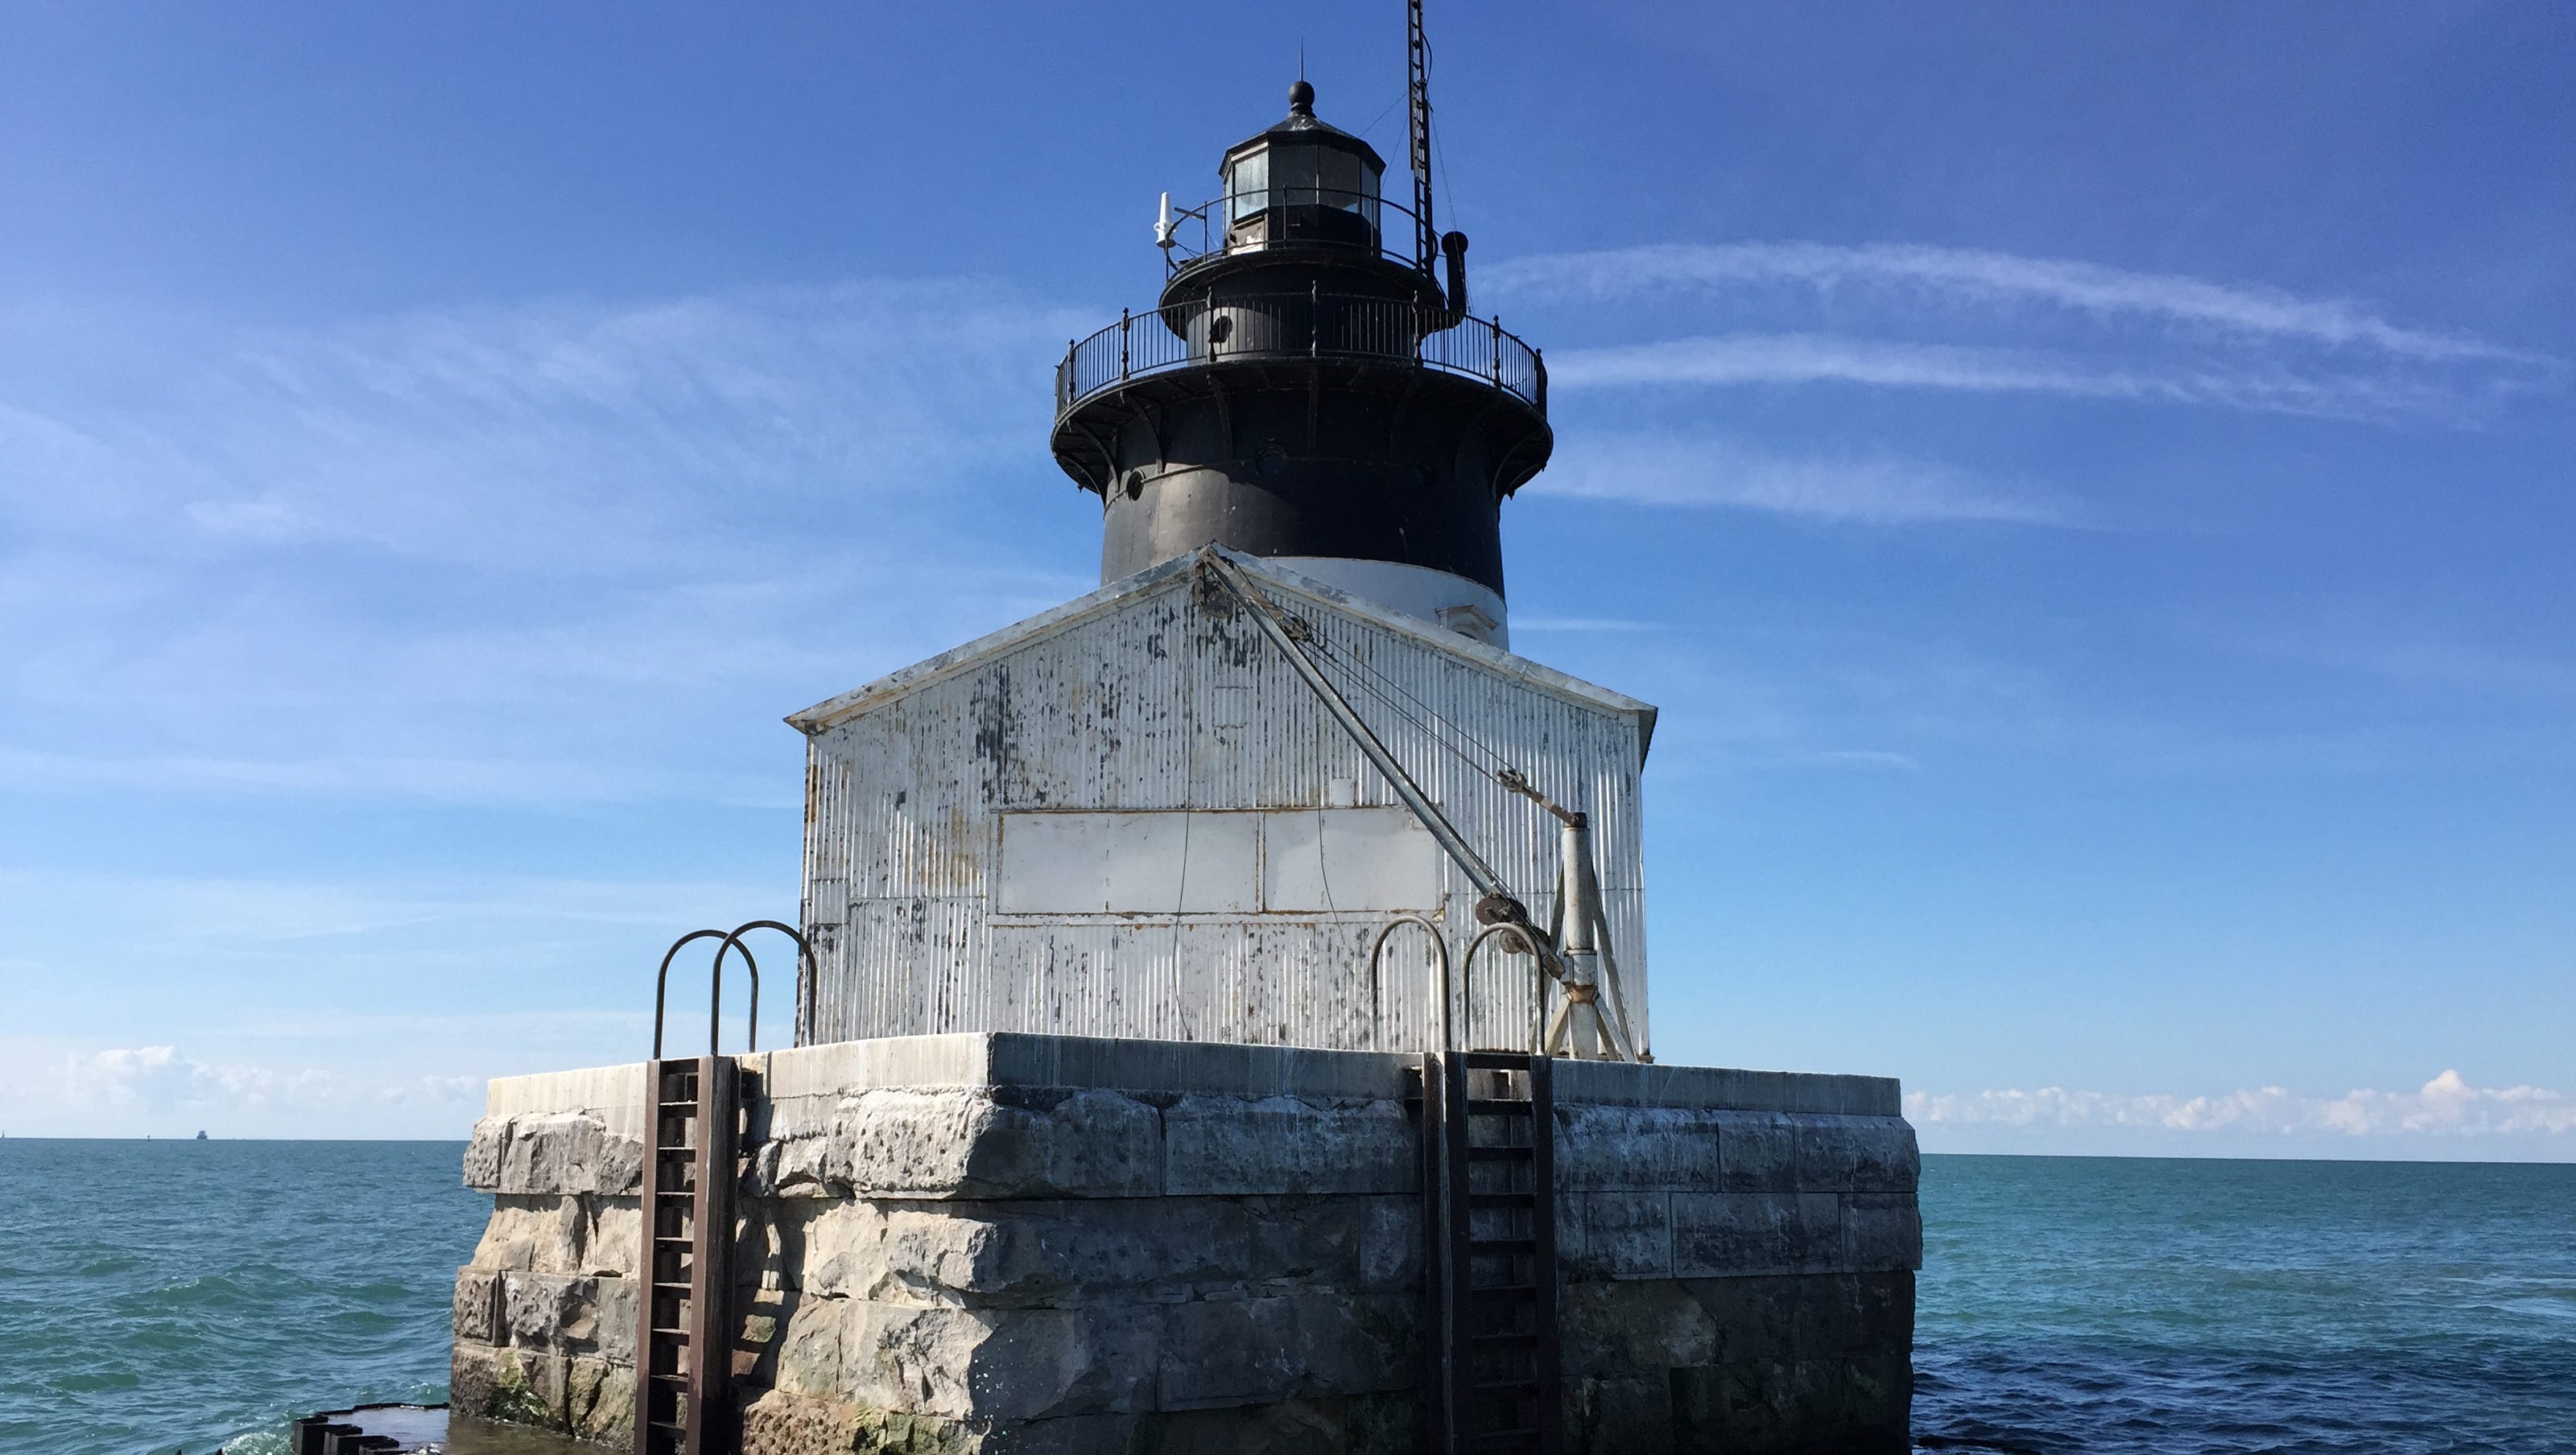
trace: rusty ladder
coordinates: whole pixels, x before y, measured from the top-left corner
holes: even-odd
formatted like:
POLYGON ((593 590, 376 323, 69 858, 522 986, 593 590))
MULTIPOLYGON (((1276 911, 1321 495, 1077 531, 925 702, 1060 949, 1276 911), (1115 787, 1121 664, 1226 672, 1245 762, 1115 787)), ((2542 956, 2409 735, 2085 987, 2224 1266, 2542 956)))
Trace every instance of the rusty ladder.
POLYGON ((733 1224, 729 1193, 735 1180, 738 1067, 732 1056, 654 1059, 645 1067, 652 1131, 643 1179, 649 1278, 640 1292, 639 1372, 635 1426, 637 1455, 713 1455, 729 1446, 722 1429, 731 1351, 725 1314, 733 1224))
POLYGON ((1426 1272, 1425 1448, 1447 1455, 1557 1454, 1562 1441, 1550 1060, 1543 1056, 1495 1052, 1426 1053, 1420 1072, 1426 1272))
POLYGON ((653 1056, 645 1065, 644 1095, 648 1132, 641 1187, 644 1219, 637 1341, 638 1367, 634 1426, 637 1455, 719 1455, 736 1447, 729 1390, 734 1355, 729 1303, 735 1220, 731 1197, 738 1178, 742 1071, 735 1058, 721 1053, 718 1038, 724 961, 739 950, 751 976, 748 1049, 756 1052, 760 974, 744 938, 752 929, 776 929, 793 940, 800 956, 799 1039, 808 1027, 813 964, 807 941, 790 926, 763 919, 731 931, 697 930, 676 940, 664 957, 657 979, 653 1056), (700 939, 720 939, 711 974, 709 1053, 701 1058, 663 1058, 668 971, 682 947, 700 939))

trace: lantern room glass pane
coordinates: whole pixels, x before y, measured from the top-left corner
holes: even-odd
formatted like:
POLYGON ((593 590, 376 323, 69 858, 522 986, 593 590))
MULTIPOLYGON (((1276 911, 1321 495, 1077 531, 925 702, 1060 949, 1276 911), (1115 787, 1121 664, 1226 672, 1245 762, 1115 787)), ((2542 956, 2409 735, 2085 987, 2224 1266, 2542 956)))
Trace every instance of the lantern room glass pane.
POLYGON ((1257 149, 1238 158, 1228 171, 1229 220, 1239 220, 1260 213, 1270 205, 1268 194, 1268 151, 1257 149))
POLYGON ((1363 167, 1359 157, 1349 152, 1318 149, 1320 200, 1323 205, 1347 211, 1357 210, 1360 204, 1363 167))
POLYGON ((1270 184, 1275 197, 1275 206, 1313 206, 1317 201, 1317 168, 1320 149, 1310 145, 1274 145, 1270 150, 1270 184))

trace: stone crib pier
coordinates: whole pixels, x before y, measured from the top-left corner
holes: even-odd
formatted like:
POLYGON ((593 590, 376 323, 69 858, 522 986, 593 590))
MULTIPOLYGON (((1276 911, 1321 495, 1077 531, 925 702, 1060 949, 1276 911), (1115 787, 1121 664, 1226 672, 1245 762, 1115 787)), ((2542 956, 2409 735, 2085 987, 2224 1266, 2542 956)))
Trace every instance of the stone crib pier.
MULTIPOLYGON (((1065 1455, 1412 1451, 1423 1360, 1426 1249, 1411 1054, 975 1032, 845 1042, 739 1056, 744 1113, 729 1328, 744 1455, 882 1451, 1065 1455)), ((1565 1450, 1570 1452, 1906 1450, 1914 1276, 1921 1257, 1916 1144, 1891 1079, 1562 1060, 1556 1063, 1553 1123, 1565 1450)), ((554 1427, 622 1449, 632 1444, 644 1074, 641 1064, 496 1080, 464 1161, 465 1182, 494 1197, 494 1216, 454 1292, 453 1399, 460 1412, 554 1427)))

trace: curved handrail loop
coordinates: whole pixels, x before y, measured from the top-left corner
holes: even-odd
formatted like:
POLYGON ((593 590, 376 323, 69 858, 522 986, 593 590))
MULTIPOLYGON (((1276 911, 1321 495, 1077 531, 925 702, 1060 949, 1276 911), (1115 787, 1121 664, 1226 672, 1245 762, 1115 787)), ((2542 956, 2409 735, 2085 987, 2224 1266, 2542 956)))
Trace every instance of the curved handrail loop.
MULTIPOLYGON (((817 975, 815 961, 806 938, 796 929, 779 921, 763 919, 747 922, 725 936, 716 956, 716 973, 720 980, 722 963, 728 953, 739 947, 748 965, 753 962, 748 946, 742 943, 743 937, 755 929, 771 929, 786 935, 796 947, 799 958, 796 1040, 801 1046, 810 1037, 812 1005, 817 975)), ((756 965, 752 972, 752 1050, 756 1050, 756 1024, 759 983, 756 965)))
MULTIPOLYGON (((1461 976, 1472 1003, 1475 954, 1491 939, 1504 934, 1517 934, 1523 937, 1523 943, 1517 947, 1506 942, 1504 952, 1532 954, 1536 968, 1543 978, 1550 974, 1545 958, 1538 955, 1535 947, 1541 932, 1528 924, 1505 921, 1488 925, 1472 938, 1462 959, 1461 976)), ((1538 1013, 1532 1022, 1529 1050, 1534 1055, 1540 1050, 1547 1005, 1543 994, 1539 998, 1538 1013)))
MULTIPOLYGON (((1439 1009, 1440 1049, 1444 1054, 1454 1047, 1451 963, 1444 936, 1433 922, 1420 914, 1404 914, 1396 917, 1382 928, 1373 942, 1370 958, 1372 996, 1377 999, 1382 981, 1381 959, 1384 946, 1395 931, 1408 924, 1418 925, 1428 932, 1437 954, 1437 988, 1439 1009)), ((1373 1020, 1382 1036, 1385 1020, 1379 1006, 1373 1004, 1373 1020)))
MULTIPOLYGON (((724 932, 712 929, 700 929, 685 934, 673 942, 662 959, 657 975, 653 1054, 653 1059, 660 1060, 665 1036, 666 1008, 668 972, 679 951, 696 940, 710 938, 725 939, 724 932)), ((711 1011, 711 1042, 713 1016, 711 1011)))
POLYGON ((755 957, 740 939, 752 929, 775 928, 788 934, 796 943, 801 955, 801 978, 810 984, 813 960, 802 936, 791 928, 774 921, 761 920, 746 923, 730 933, 713 929, 694 930, 680 937, 667 950, 657 971, 653 1058, 660 1061, 665 1040, 668 972, 678 953, 693 941, 712 938, 722 941, 711 966, 710 1027, 709 1056, 720 1055, 720 1029, 722 972, 727 957, 739 948, 751 981, 746 1052, 756 1052, 760 977, 755 957))

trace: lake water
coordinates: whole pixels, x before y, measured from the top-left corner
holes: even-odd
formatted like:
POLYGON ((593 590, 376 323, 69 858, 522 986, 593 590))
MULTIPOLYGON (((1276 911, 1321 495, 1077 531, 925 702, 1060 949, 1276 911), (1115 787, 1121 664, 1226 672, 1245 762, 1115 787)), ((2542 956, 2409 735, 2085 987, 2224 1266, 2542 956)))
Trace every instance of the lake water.
MULTIPOLYGON (((1927 1265, 1920 1284, 1915 1432, 1923 1450, 2185 1452, 2564 1455, 2576 1449, 2576 1166, 1933 1157, 1924 1159, 1927 1265)), ((0 1453, 67 1455, 276 1450, 285 1420, 316 1407, 443 1397, 450 1281, 476 1241, 488 1203, 458 1185, 459 1143, 36 1142, 0 1139, 0 1453)))

